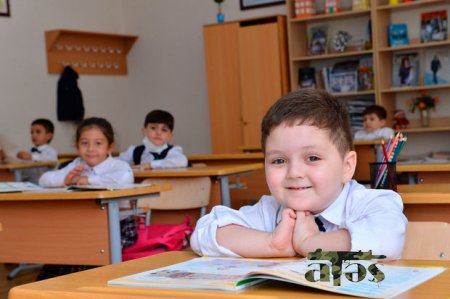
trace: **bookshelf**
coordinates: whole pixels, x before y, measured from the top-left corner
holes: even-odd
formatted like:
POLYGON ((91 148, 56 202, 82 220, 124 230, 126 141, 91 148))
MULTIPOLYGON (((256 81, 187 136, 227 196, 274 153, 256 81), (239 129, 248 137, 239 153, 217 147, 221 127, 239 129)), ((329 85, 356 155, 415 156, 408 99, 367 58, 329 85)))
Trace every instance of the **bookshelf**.
MULTIPOLYGON (((336 13, 326 14, 319 12, 313 16, 296 18, 294 12, 295 0, 287 0, 288 22, 288 38, 290 54, 289 59, 292 91, 298 88, 298 68, 314 66, 323 67, 331 66, 336 62, 364 57, 372 57, 373 61, 374 83, 374 90, 365 91, 334 93, 335 96, 342 100, 361 98, 372 98, 376 103, 385 107, 389 114, 388 120, 391 124, 394 109, 406 109, 405 99, 417 96, 419 91, 423 91, 431 95, 438 95, 442 101, 446 101, 446 95, 450 89, 450 84, 430 85, 424 85, 423 69, 419 70, 419 82, 418 86, 393 87, 392 80, 393 67, 392 63, 394 54, 409 52, 418 52, 422 68, 425 52, 430 49, 450 47, 450 39, 421 43, 420 38, 420 31, 421 13, 428 11, 447 9, 447 18, 450 19, 450 0, 422 0, 394 5, 389 5, 389 0, 371 0, 369 9, 355 11, 351 10, 352 1, 341 0, 342 11, 336 13), (354 39, 361 39, 357 28, 363 26, 371 19, 371 29, 372 43, 371 48, 357 48, 351 46, 343 52, 337 53, 331 50, 322 55, 308 55, 308 37, 311 26, 327 24, 331 29, 328 39, 332 39, 334 34, 344 22, 350 24, 356 32, 352 34, 354 39), (392 23, 396 23, 405 15, 410 18, 406 20, 409 34, 409 45, 394 47, 389 47, 387 26, 392 23)), ((415 115, 407 114, 411 123, 409 128, 402 132, 419 133, 450 132, 450 117, 431 114, 430 126, 421 129, 417 111, 415 115)), ((316 8, 321 5, 319 0, 316 8)))

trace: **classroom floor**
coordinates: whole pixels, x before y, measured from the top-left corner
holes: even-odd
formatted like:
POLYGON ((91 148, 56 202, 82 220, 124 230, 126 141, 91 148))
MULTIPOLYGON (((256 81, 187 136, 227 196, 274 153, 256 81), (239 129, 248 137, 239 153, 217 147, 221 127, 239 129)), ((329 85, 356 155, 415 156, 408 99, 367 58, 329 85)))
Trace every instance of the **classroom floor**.
POLYGON ((34 282, 39 272, 39 269, 22 271, 12 280, 7 280, 7 276, 18 264, 0 264, 0 299, 7 299, 9 290, 10 289, 15 286, 32 282, 34 282))

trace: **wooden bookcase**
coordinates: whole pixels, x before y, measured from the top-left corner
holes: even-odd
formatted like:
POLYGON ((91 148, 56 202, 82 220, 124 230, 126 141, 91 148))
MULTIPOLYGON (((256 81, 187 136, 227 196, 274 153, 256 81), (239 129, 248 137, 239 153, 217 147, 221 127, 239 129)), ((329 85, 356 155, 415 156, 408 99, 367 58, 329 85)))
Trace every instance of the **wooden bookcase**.
POLYGON ((80 74, 119 75, 127 75, 127 64, 126 57, 138 37, 130 35, 88 32, 72 30, 61 29, 46 31, 45 33, 48 73, 53 74, 60 74, 66 65, 69 65, 80 74))
POLYGON ((282 15, 265 17, 204 26, 203 30, 207 81, 211 131, 212 149, 213 153, 238 153, 241 146, 260 146, 260 122, 267 109, 282 95, 289 91, 289 82, 286 25, 286 18, 282 15))
MULTIPOLYGON (((417 96, 419 91, 423 90, 432 95, 437 92, 446 93, 450 90, 450 85, 423 85, 423 78, 419 78, 419 85, 406 87, 392 87, 392 58, 394 53, 408 51, 418 51, 421 56, 426 49, 440 47, 450 47, 450 39, 438 42, 420 43, 420 37, 410 35, 408 46, 388 47, 388 25, 396 19, 396 14, 408 13, 414 16, 414 20, 409 20, 408 31, 420 32, 420 14, 424 11, 431 11, 435 9, 450 9, 450 1, 440 0, 422 0, 394 5, 389 5, 387 0, 372 0, 368 10, 351 11, 351 1, 340 1, 348 6, 343 8, 341 12, 329 14, 318 14, 313 16, 295 19, 294 0, 287 0, 288 22, 289 61, 290 67, 291 86, 293 91, 298 88, 298 68, 317 65, 331 66, 337 61, 367 56, 372 56, 374 71, 374 90, 350 93, 334 93, 337 97, 345 99, 353 97, 373 96, 376 103, 385 107, 389 114, 388 121, 392 121, 392 116, 395 109, 401 107, 400 102, 404 102, 405 98, 417 96), (363 20, 371 20, 372 48, 363 50, 350 47, 343 53, 328 52, 327 54, 312 56, 308 54, 308 41, 309 27, 315 24, 327 24, 336 31, 341 20, 356 27, 361 26, 363 20)), ((421 128, 418 119, 410 119, 411 123, 410 128, 401 131, 411 133, 421 133, 450 131, 450 117, 432 117, 429 128, 421 128)), ((441 96, 441 101, 446 100, 441 96)), ((420 74, 424 73, 421 69, 420 74)))

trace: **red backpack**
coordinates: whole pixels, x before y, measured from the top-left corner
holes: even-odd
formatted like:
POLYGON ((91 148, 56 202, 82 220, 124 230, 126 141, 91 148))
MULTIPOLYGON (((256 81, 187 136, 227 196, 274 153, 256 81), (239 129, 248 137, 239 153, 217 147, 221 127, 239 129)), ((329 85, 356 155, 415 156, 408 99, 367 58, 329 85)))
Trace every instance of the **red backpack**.
POLYGON ((138 237, 135 244, 122 250, 122 260, 124 261, 148 256, 167 251, 174 251, 184 249, 189 243, 189 238, 193 231, 193 228, 190 224, 190 217, 186 214, 185 221, 181 224, 159 224, 145 225, 144 219, 140 217, 137 230, 138 237))

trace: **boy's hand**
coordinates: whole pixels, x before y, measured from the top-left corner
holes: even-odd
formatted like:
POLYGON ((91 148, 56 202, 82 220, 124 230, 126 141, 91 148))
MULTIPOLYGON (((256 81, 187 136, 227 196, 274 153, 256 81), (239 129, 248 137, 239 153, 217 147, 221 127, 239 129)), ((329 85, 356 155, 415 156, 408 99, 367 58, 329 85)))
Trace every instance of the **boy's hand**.
POLYGON ((68 173, 65 178, 64 183, 66 185, 76 185, 78 182, 81 176, 81 174, 84 170, 84 167, 82 166, 77 166, 68 173))
POLYGON ((282 219, 271 235, 271 240, 270 244, 271 248, 276 255, 274 256, 295 256, 296 252, 293 246, 293 237, 296 220, 296 215, 295 211, 289 208, 285 208, 282 213, 282 219))
POLYGON ((306 211, 296 211, 296 217, 295 226, 293 236, 293 245, 297 253, 305 257, 309 251, 306 248, 306 244, 309 239, 320 234, 319 228, 318 228, 313 216, 310 212, 306 211))
POLYGON ((17 154, 17 158, 24 160, 31 160, 32 158, 32 156, 30 152, 24 151, 19 151, 17 154))
POLYGON ((144 164, 135 165, 131 165, 132 170, 133 169, 142 171, 147 170, 151 170, 152 168, 150 163, 142 163, 144 164))

